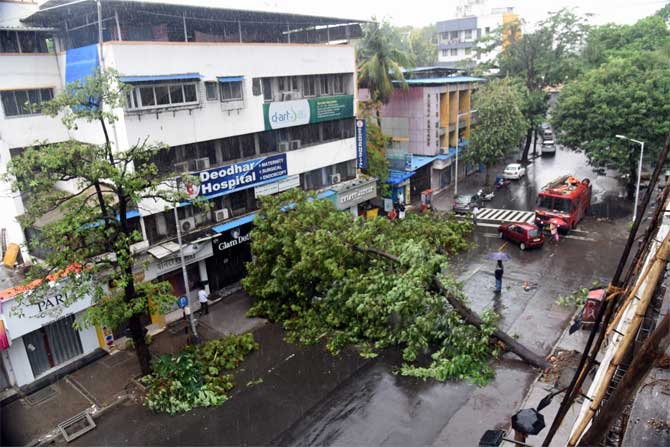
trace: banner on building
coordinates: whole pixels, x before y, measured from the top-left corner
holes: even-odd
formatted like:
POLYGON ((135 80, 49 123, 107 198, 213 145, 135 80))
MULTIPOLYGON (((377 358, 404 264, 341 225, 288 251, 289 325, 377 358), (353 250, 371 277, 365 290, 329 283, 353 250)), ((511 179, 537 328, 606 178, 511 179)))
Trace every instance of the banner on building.
POLYGON ((353 102, 353 95, 343 95, 337 96, 305 99, 267 103, 263 105, 265 130, 277 129, 353 117, 354 111, 353 102))
POLYGON ((226 231, 216 236, 212 242, 214 249, 214 254, 224 254, 231 249, 242 245, 242 244, 250 242, 251 236, 251 231, 253 227, 253 223, 248 223, 226 231))
POLYGON ((255 197, 257 198, 264 195, 270 195, 289 190, 300 186, 300 175, 294 175, 278 181, 262 185, 255 188, 255 197))
POLYGON ((356 140, 357 162, 357 169, 363 169, 367 168, 367 151, 366 128, 366 121, 362 119, 356 119, 356 140))
POLYGON ((287 167, 286 154, 278 154, 270 156, 249 160, 199 172, 200 185, 195 188, 198 195, 210 198, 276 181, 285 178, 288 172, 287 167))

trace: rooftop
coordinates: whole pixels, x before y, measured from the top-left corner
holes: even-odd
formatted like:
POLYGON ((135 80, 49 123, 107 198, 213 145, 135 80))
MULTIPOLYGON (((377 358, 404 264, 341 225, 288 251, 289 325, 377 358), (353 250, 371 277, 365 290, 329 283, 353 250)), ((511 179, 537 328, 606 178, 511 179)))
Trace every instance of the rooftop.
POLYGON ((10 30, 27 31, 44 30, 43 27, 30 26, 22 23, 21 19, 32 14, 37 11, 38 7, 36 3, 8 1, 0 1, 0 30, 10 30))
MULTIPOLYGON (((418 79, 406 79, 406 83, 411 86, 426 85, 438 85, 460 83, 485 82, 485 78, 472 77, 468 76, 449 76, 447 77, 432 78, 418 79)), ((401 84, 401 81, 392 81, 396 84, 401 84)))

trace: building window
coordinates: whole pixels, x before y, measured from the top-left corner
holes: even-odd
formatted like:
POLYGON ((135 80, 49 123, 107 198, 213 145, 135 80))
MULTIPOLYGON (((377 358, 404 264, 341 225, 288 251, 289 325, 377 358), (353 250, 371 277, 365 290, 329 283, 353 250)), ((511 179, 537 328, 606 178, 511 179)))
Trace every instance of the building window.
POLYGON ((449 37, 449 33, 447 32, 442 32, 441 35, 441 39, 443 40, 447 40, 449 37))
POLYGON ((444 57, 448 56, 448 50, 444 49, 441 50, 441 55, 444 57))
POLYGON ((465 40, 469 40, 472 39, 472 30, 470 29, 466 30, 465 29, 464 35, 465 33, 464 38, 465 40))
POLYGON ((253 78, 252 81, 252 92, 253 96, 260 96, 261 94, 261 79, 259 78, 253 78))
POLYGON ((317 95, 317 89, 316 85, 317 81, 315 76, 308 76, 303 79, 303 95, 306 97, 313 97, 317 95))
POLYGON ((179 84, 168 84, 144 85, 135 87, 133 91, 127 95, 127 105, 129 109, 165 108, 164 107, 194 104, 198 102, 197 93, 197 88, 195 83, 181 83, 179 84))
POLYGON ((40 113, 38 105, 53 98, 53 89, 48 88, 46 89, 16 90, 0 92, 1 94, 4 113, 7 117, 13 116, 30 115, 40 113))
POLYGON ((273 100, 272 79, 273 78, 262 78, 262 83, 263 97, 265 101, 271 101, 273 100))
POLYGON ((464 51, 466 56, 470 55, 472 50, 471 48, 465 48, 465 50, 464 51))
POLYGON ((458 50, 459 49, 453 48, 451 49, 450 50, 450 56, 457 56, 458 54, 458 50))
POLYGON ((49 35, 41 32, 27 31, 18 31, 0 30, 0 53, 49 53, 49 45, 47 42, 49 39, 49 35))
POLYGON ((219 99, 218 88, 218 82, 205 82, 206 93, 206 97, 207 101, 216 101, 219 99))
POLYGON ((238 101, 243 99, 242 92, 242 81, 238 81, 236 82, 224 82, 220 83, 220 87, 221 99, 222 102, 231 101, 238 101))
POLYGON ((450 39, 458 39, 459 37, 459 32, 457 31, 451 31, 450 35, 450 39))
POLYGON ((320 94, 325 96, 329 95, 333 94, 332 93, 329 76, 323 74, 320 78, 320 94))
POLYGON ((343 94, 344 92, 344 80, 342 75, 334 75, 333 78, 333 90, 334 94, 343 94))

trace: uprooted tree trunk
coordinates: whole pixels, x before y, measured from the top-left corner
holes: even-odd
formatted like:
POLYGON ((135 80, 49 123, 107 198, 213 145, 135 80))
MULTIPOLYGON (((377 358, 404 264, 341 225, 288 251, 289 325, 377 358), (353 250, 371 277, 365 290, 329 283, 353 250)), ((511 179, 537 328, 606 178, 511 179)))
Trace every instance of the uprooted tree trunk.
MULTIPOLYGON (((543 357, 536 354, 517 341, 513 337, 498 329, 493 332, 492 337, 505 344, 508 349, 529 364, 538 368, 545 369, 551 366, 543 357)), ((444 286, 436 273, 433 277, 433 286, 435 290, 445 297, 448 302, 458 314, 462 317, 465 322, 478 328, 482 327, 484 323, 477 313, 468 308, 459 298, 451 294, 444 286)), ((393 255, 378 249, 372 248, 363 248, 354 246, 354 250, 363 253, 374 254, 395 263, 400 264, 400 259, 393 255)))

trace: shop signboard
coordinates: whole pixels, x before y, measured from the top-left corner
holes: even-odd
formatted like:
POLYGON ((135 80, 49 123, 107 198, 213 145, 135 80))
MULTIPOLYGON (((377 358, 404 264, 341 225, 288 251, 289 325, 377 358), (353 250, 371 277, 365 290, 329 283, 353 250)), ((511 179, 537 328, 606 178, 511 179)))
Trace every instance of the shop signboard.
POLYGON ((257 198, 264 195, 269 195, 274 194, 288 190, 300 186, 300 175, 294 175, 278 181, 262 185, 255 188, 255 197, 257 198))
POLYGON ((217 254, 222 255, 224 254, 233 248, 251 241, 251 231, 253 227, 253 223, 248 223, 224 232, 215 237, 212 241, 215 255, 217 254))
POLYGON ((279 129, 289 127, 354 117, 354 100, 353 95, 342 95, 335 96, 266 103, 263 107, 265 130, 279 129))
POLYGON ((288 172, 287 167, 286 154, 277 154, 272 156, 257 158, 203 171, 198 173, 200 184, 196 186, 195 194, 209 198, 227 194, 263 184, 273 182, 286 177, 288 172))
POLYGON ((371 180, 373 181, 354 187, 354 188, 338 191, 337 195, 336 204, 337 209, 342 210, 350 208, 368 200, 375 198, 377 193, 376 188, 376 180, 371 180))
MULTIPOLYGON (((178 251, 166 257, 155 261, 148 264, 146 268, 144 277, 146 281, 152 280, 162 275, 173 271, 177 269, 181 268, 181 259, 178 251)), ((188 253, 184 257, 184 264, 189 265, 211 257, 213 253, 211 241, 207 241, 192 244, 185 246, 184 251, 188 253)))
POLYGON ((357 169, 365 169, 367 166, 367 152, 366 129, 366 121, 363 119, 356 119, 356 140, 357 162, 357 169))

